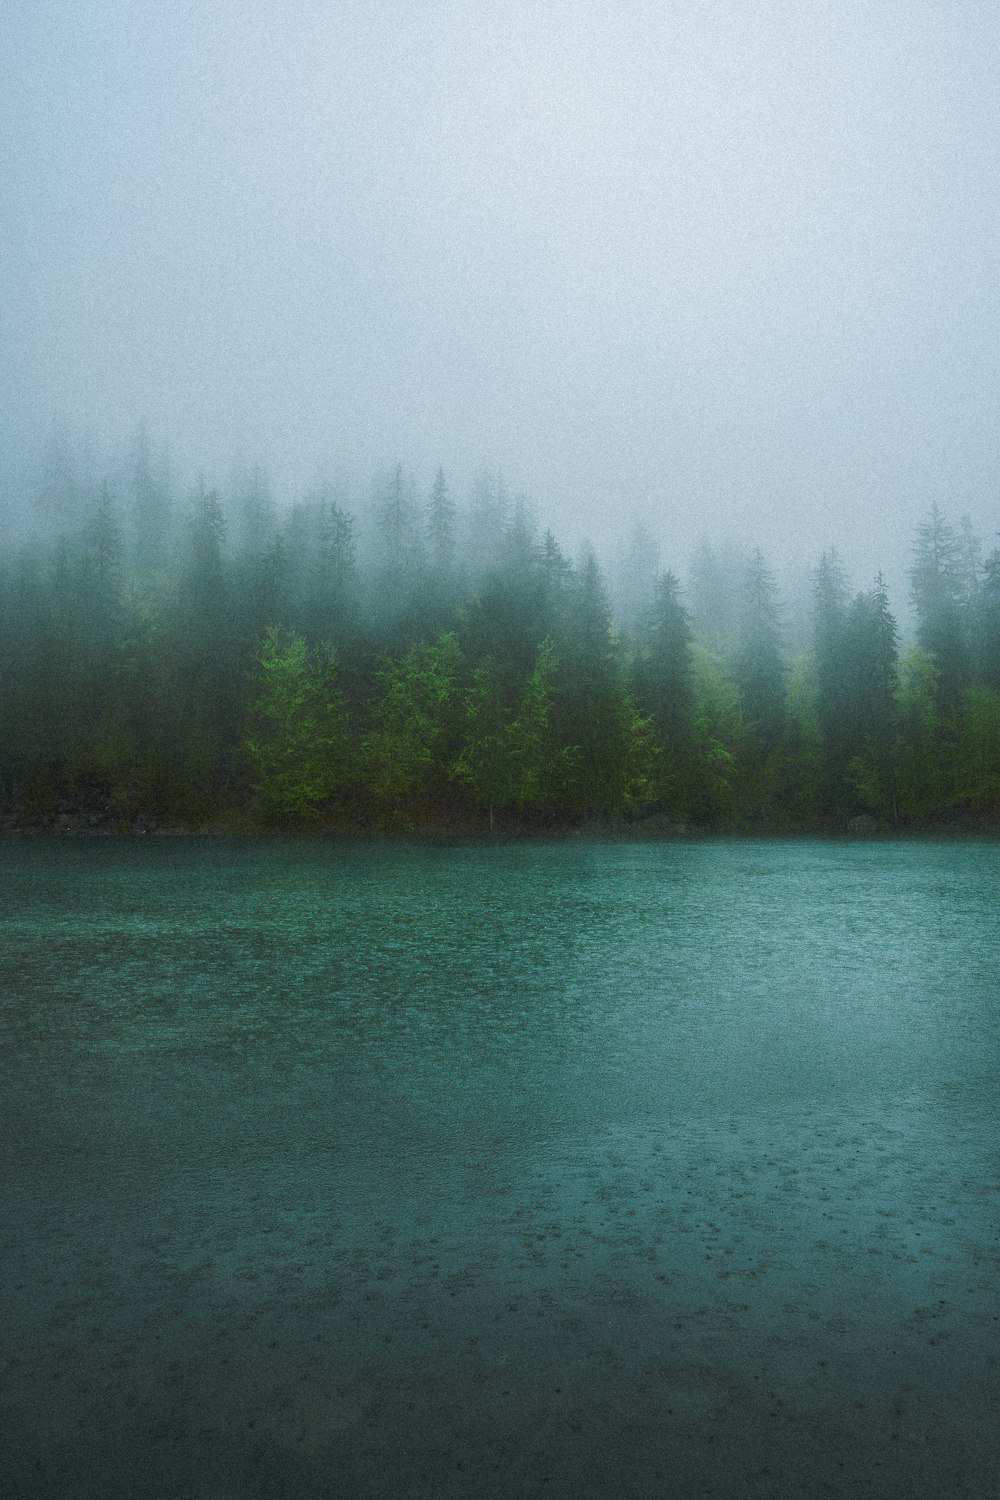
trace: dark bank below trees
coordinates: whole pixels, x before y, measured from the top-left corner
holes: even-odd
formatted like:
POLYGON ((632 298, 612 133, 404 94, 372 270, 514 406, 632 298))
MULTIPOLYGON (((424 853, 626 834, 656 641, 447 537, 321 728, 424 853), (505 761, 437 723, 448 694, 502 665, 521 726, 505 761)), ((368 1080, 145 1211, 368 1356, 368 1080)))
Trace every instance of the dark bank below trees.
POLYGON ((857 593, 833 553, 821 556, 813 576, 810 637, 789 641, 778 585, 763 553, 700 548, 685 588, 673 571, 660 572, 650 539, 635 536, 610 591, 592 550, 571 561, 551 532, 540 533, 530 502, 508 495, 500 478, 482 480, 467 511, 455 505, 442 470, 425 496, 397 465, 363 508, 327 486, 280 514, 261 469, 237 478, 226 497, 202 487, 181 502, 143 436, 120 494, 70 483, 0 569, 0 797, 3 827, 104 831, 195 829, 540 831, 595 826, 650 832, 996 827, 1000 822, 1000 549, 983 558, 979 539, 935 510, 918 528, 910 570, 917 639, 903 648, 883 577, 857 593))

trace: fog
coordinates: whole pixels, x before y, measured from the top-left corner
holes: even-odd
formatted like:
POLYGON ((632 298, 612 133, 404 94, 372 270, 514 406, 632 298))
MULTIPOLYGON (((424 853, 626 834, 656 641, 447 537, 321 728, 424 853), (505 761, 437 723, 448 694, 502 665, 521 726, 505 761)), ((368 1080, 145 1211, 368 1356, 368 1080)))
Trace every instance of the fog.
POLYGON ((213 0, 212 5, 125 0, 36 0, 6 19, 0 86, 2 417, 4 485, 16 508, 54 420, 104 452, 144 420, 188 476, 265 460, 276 493, 290 502, 322 472, 347 471, 359 486, 397 459, 427 488, 440 462, 459 496, 485 467, 532 496, 562 537, 613 547, 633 513, 647 519, 668 559, 682 561, 701 536, 758 541, 780 567, 803 565, 832 544, 863 577, 899 558, 932 502, 991 540, 997 527, 998 13, 985 3, 680 3, 498 0, 493 4, 213 0))

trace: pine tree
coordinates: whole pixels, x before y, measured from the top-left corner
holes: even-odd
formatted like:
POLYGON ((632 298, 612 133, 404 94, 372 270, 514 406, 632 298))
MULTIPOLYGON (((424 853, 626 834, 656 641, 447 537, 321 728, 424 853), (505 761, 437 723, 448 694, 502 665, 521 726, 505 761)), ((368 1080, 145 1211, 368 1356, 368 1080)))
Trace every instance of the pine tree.
POLYGON ((897 813, 894 760, 898 726, 898 654, 896 621, 890 610, 887 588, 880 572, 871 591, 858 594, 850 607, 845 629, 845 646, 850 669, 849 698, 844 712, 854 754, 848 768, 849 782, 868 809, 895 820, 897 813))
POLYGON ((613 640, 609 603, 596 555, 587 547, 566 591, 558 621, 555 645, 558 658, 553 715, 556 743, 562 747, 566 777, 555 797, 564 810, 590 816, 618 813, 635 802, 652 801, 655 751, 651 721, 639 711, 613 640))
POLYGON ((734 665, 736 680, 741 690, 744 712, 748 725, 763 751, 767 752, 778 744, 784 727, 786 668, 781 647, 779 606, 776 582, 758 547, 748 559, 743 581, 741 641, 734 665))
POLYGON ((255 560, 264 555, 272 544, 277 524, 277 511, 266 469, 259 462, 248 471, 238 471, 234 483, 234 496, 238 550, 246 560, 255 560))
POLYGON ((473 572, 485 571, 496 565, 510 521, 510 499, 505 487, 502 474, 495 475, 485 472, 474 483, 467 520, 468 548, 468 561, 473 572))
POLYGON ((969 653, 962 616, 963 574, 963 549, 959 536, 935 504, 926 522, 918 528, 910 574, 912 598, 918 618, 917 643, 933 657, 937 670, 937 700, 940 711, 946 714, 955 712, 961 692, 969 678, 969 653))
POLYGON ((440 581, 449 578, 454 566, 456 542, 456 509, 449 492, 443 469, 439 466, 428 502, 427 523, 427 533, 432 571, 440 581))
POLYGON ((321 634, 335 638, 347 632, 354 620, 357 606, 357 562, 356 529, 353 517, 334 500, 328 499, 321 504, 312 585, 313 613, 321 634))
POLYGON ((251 725, 243 746, 251 768, 252 783, 267 817, 309 820, 322 811, 347 782, 349 771, 349 745, 345 705, 336 685, 336 655, 330 646, 310 650, 302 635, 273 628, 265 633, 257 657, 251 725))
POLYGON ((217 490, 206 492, 200 486, 194 501, 189 527, 186 564, 181 580, 181 597, 193 622, 192 629, 203 637, 208 648, 212 649, 210 637, 215 631, 224 612, 227 592, 223 553, 226 537, 225 519, 217 490))
POLYGON ((674 811, 686 816, 689 789, 694 768, 692 764, 694 735, 693 633, 689 615, 681 601, 679 580, 668 570, 655 584, 653 598, 639 622, 640 647, 636 657, 635 674, 639 706, 651 717, 659 743, 658 772, 658 799, 674 811))
POLYGON ((162 567, 166 559, 171 523, 171 499, 168 476, 165 466, 156 462, 149 433, 145 423, 140 423, 133 434, 131 459, 132 519, 134 531, 136 564, 141 574, 148 574, 162 567))
POLYGON ((955 765, 953 749, 953 728, 941 713, 940 670, 934 655, 917 644, 910 648, 900 659, 897 704, 898 735, 894 750, 896 797, 899 812, 905 817, 919 817, 938 812, 946 807, 955 793, 955 765))
POLYGON ((823 800, 827 807, 836 806, 844 793, 844 778, 849 761, 858 748, 856 729, 851 719, 852 676, 852 657, 847 638, 848 578, 835 552, 823 552, 813 578, 813 657, 816 681, 817 713, 823 757, 824 787, 823 800))
POLYGON ((986 685, 995 688, 1000 688, 1000 548, 994 548, 984 564, 975 617, 975 659, 977 674, 986 685))
POLYGON ((421 564, 421 539, 414 484, 398 463, 376 490, 374 512, 375 570, 376 592, 372 600, 372 612, 382 629, 412 606, 421 564))
POLYGON ((699 644, 722 656, 734 655, 738 648, 740 632, 740 601, 746 564, 744 558, 732 549, 721 551, 703 541, 694 552, 689 567, 687 593, 695 638, 699 644))
POLYGON ((428 801, 446 795, 458 755, 462 708, 459 689, 463 655, 456 635, 448 632, 433 643, 415 643, 401 658, 386 658, 376 676, 368 729, 362 749, 367 785, 378 807, 386 813, 407 819, 418 814, 428 801))
POLYGON ((630 635, 634 636, 642 630, 645 616, 652 606, 659 576, 660 553, 658 544, 644 521, 636 520, 633 525, 627 546, 623 548, 618 559, 614 581, 614 596, 617 615, 630 635))

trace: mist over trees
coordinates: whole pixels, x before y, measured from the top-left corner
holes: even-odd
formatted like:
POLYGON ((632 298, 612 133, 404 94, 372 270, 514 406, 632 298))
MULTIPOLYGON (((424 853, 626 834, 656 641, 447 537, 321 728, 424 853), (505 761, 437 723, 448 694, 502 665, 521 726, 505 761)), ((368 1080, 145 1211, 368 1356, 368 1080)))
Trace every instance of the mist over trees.
POLYGON ((857 587, 833 551, 822 552, 813 568, 807 638, 788 628, 788 608, 764 551, 703 543, 689 560, 664 558, 644 525, 626 529, 607 567, 589 547, 571 558, 525 496, 509 494, 501 474, 483 474, 467 497, 453 494, 445 467, 422 483, 397 463, 376 477, 363 500, 341 483, 320 483, 292 505, 280 505, 263 466, 236 470, 225 488, 180 489, 169 454, 140 427, 125 459, 108 478, 58 436, 37 479, 31 523, 9 537, 0 571, 0 801, 7 826, 199 826, 559 828, 587 820, 649 820, 649 827, 836 828, 865 816, 886 824, 995 817, 1000 807, 1000 552, 936 508, 916 519, 909 570, 916 635, 905 643, 881 572, 857 587))

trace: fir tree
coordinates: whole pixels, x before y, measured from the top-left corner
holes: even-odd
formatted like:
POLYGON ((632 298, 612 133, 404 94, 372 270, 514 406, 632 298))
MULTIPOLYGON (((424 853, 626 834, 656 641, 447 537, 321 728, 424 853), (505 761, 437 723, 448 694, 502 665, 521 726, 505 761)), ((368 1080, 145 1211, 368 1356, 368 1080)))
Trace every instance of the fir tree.
POLYGON ((969 653, 962 615, 963 577, 963 549, 959 536, 935 504, 926 522, 918 528, 910 576, 912 597, 918 620, 917 639, 920 646, 932 656, 937 668, 936 687, 939 710, 953 714, 969 673, 969 653))

